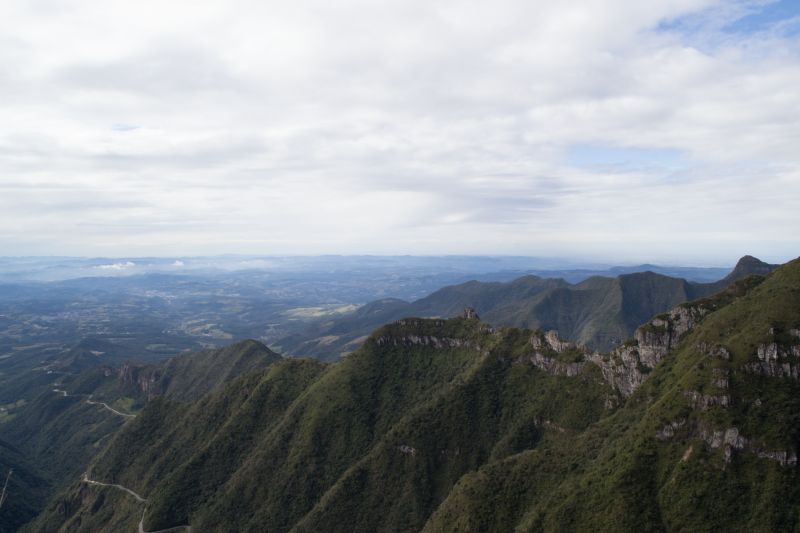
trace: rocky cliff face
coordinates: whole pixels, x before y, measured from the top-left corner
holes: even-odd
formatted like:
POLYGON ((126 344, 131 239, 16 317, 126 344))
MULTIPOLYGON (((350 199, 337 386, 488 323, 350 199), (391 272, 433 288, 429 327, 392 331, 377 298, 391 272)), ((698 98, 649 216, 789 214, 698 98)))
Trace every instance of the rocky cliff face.
MULTIPOLYGON (((623 398, 629 398, 666 353, 677 345, 682 334, 693 328, 708 311, 701 305, 696 307, 682 303, 670 311, 653 319, 647 324, 637 330, 635 338, 617 347, 608 354, 592 353, 585 346, 577 347, 574 343, 558 338, 558 331, 554 330, 532 336, 530 343, 534 349, 533 354, 522 356, 517 361, 529 361, 543 371, 570 376, 579 375, 588 361, 600 367, 605 381, 615 388, 623 398), (546 355, 550 349, 558 354, 569 348, 578 348, 584 352, 584 361, 569 364, 558 362, 556 357, 546 355)), ((616 405, 611 399, 606 405, 616 405)), ((722 347, 720 354, 727 354, 722 347)))
POLYGON ((142 371, 142 367, 132 364, 126 363, 121 367, 118 379, 120 384, 131 384, 139 386, 143 392, 147 392, 148 399, 165 394, 163 386, 157 386, 156 382, 158 378, 155 374, 145 375, 142 371))
POLYGON ((559 362, 553 357, 549 357, 537 351, 532 354, 520 356, 512 364, 518 364, 526 361, 531 363, 539 369, 554 375, 565 375, 569 377, 580 375, 586 364, 585 362, 567 363, 559 362))
POLYGON ((667 313, 653 318, 649 323, 639 327, 636 332, 635 337, 639 346, 639 352, 643 363, 652 369, 668 351, 677 345, 682 334, 694 327, 702 316, 708 312, 702 305, 696 307, 682 304, 674 308, 667 313))
MULTIPOLYGON (((543 334, 540 329, 539 332, 531 337, 530 342, 534 349, 534 353, 524 355, 517 358, 514 362, 515 365, 526 361, 531 363, 541 370, 556 375, 565 375, 569 377, 580 375, 585 367, 586 363, 582 361, 568 363, 558 361, 556 357, 547 354, 547 352, 560 354, 565 350, 569 348, 576 348, 576 344, 559 338, 557 330, 552 330, 543 334)), ((588 354, 589 350, 584 347, 579 348, 584 354, 588 354)))
POLYGON ((757 352, 760 361, 746 364, 741 367, 741 370, 748 373, 761 374, 766 376, 779 377, 790 377, 796 379, 800 376, 800 364, 791 362, 786 359, 790 357, 795 358, 800 357, 800 345, 791 346, 785 348, 774 342, 767 344, 763 344, 758 347, 757 352))
POLYGON ((688 423, 684 420, 679 420, 666 425, 662 430, 655 435, 656 439, 665 440, 672 439, 676 441, 688 439, 698 439, 704 441, 710 450, 715 450, 725 446, 725 464, 730 463, 734 452, 751 453, 763 460, 775 460, 782 466, 796 467, 797 463, 797 454, 793 451, 773 451, 765 450, 759 442, 763 439, 759 437, 748 438, 742 435, 738 428, 733 427, 722 430, 713 430, 706 421, 693 421, 688 423))
POLYGON ((696 307, 686 304, 682 304, 664 314, 656 317, 638 329, 634 338, 617 347, 608 354, 592 353, 587 359, 601 368, 605 380, 617 390, 624 399, 630 397, 665 354, 679 343, 681 335, 693 328, 708 311, 701 305, 696 307))

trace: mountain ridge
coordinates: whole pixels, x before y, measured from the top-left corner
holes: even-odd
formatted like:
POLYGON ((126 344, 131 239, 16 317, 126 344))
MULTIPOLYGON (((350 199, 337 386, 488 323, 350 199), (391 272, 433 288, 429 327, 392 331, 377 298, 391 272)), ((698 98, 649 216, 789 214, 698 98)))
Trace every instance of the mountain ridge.
MULTIPOLYGON (((719 293, 679 305, 637 328, 637 334, 605 355, 573 344, 551 331, 492 326, 475 318, 404 318, 375 330, 353 354, 335 365, 294 357, 242 376, 192 405, 156 397, 118 434, 90 466, 92 478, 122 484, 149 498, 143 526, 150 530, 188 523, 198 531, 350 531, 613 531, 770 531, 796 528, 800 521, 794 501, 799 489, 794 470, 800 437, 800 333, 800 260, 791 261, 765 276, 754 274, 736 281, 719 293), (756 503, 731 507, 730 501, 756 503)), ((56 501, 25 531, 107 531, 137 523, 143 510, 135 501, 101 501, 105 488, 83 486, 78 479, 60 497, 71 504, 60 515, 56 501)))
POLYGON ((651 272, 621 274, 614 278, 594 276, 573 285, 559 278, 543 279, 529 274, 508 283, 472 281, 443 288, 422 299, 410 303, 394 299, 383 299, 368 303, 371 312, 311 326, 304 332, 281 339, 272 344, 286 356, 311 357, 334 363, 359 345, 374 328, 406 316, 453 318, 465 307, 470 307, 495 326, 527 327, 559 330, 567 339, 606 351, 633 334, 638 325, 684 301, 689 301, 716 293, 733 281, 754 273, 762 274, 773 270, 779 265, 770 265, 750 256, 744 256, 726 277, 713 283, 696 283, 651 272), (654 300, 644 309, 636 309, 637 304, 654 300), (587 305, 595 310, 591 317, 586 311, 587 305), (572 293, 564 291, 595 291, 588 293, 572 293))

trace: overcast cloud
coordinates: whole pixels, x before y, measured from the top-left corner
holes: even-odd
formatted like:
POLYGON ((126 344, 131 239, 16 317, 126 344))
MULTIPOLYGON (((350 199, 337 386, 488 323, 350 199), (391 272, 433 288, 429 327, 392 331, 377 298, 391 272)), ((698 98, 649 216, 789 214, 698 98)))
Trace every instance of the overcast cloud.
POLYGON ((679 0, 533 1, 297 0, 293 2, 128 0, 10 0, 0 6, 0 255, 171 256, 236 252, 267 254, 503 254, 591 258, 595 260, 725 264, 748 252, 768 261, 785 261, 800 255, 800 9, 790 0, 775 3, 679 0))

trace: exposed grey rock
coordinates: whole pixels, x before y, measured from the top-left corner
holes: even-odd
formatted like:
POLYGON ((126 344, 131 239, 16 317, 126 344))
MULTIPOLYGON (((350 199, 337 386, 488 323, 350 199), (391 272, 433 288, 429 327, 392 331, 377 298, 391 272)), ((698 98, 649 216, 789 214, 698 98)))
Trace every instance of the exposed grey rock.
POLYGON ((466 307, 458 316, 461 318, 469 319, 476 318, 474 319, 479 319, 479 318, 475 311, 472 307, 466 307))
POLYGON ((606 358, 598 352, 588 355, 588 360, 600 367, 605 380, 619 391, 621 396, 625 398, 629 398, 648 374, 641 372, 640 367, 641 361, 637 347, 633 346, 616 347, 606 358), (620 365, 617 361, 619 358, 620 365))
POLYGON ((699 425, 695 422, 688 426, 678 435, 677 430, 687 425, 685 419, 665 425, 663 429, 656 434, 655 438, 662 440, 673 438, 693 438, 705 441, 710 449, 715 450, 725 445, 725 464, 730 463, 733 456, 733 450, 754 453, 761 459, 776 460, 783 466, 797 466, 797 454, 792 451, 767 451, 757 448, 754 443, 760 438, 747 438, 743 436, 738 428, 728 428, 724 430, 713 430, 705 422, 699 425))
POLYGON ((704 411, 713 406, 718 406, 727 407, 733 404, 733 401, 730 395, 718 396, 704 395, 696 391, 684 391, 683 396, 690 399, 690 406, 694 409, 699 409, 704 411))
POLYGON ((406 445, 401 445, 397 446, 393 446, 394 451, 395 451, 405 454, 403 455, 411 456, 413 457, 417 451, 416 449, 410 446, 406 445))
POLYGON ((731 356, 730 352, 724 347, 720 346, 710 346, 705 342, 701 342, 696 344, 695 348, 698 352, 706 354, 713 357, 717 357, 723 360, 730 360, 731 356))
POLYGON ((545 333, 545 338, 552 349, 558 353, 561 353, 564 349, 575 347, 575 343, 570 342, 559 338, 557 330, 552 330, 545 333))
POLYGON ((738 450, 743 450, 747 443, 747 439, 740 435, 738 428, 729 428, 725 433, 724 442, 728 445, 732 446, 738 450))
POLYGON ((535 335, 531 337, 531 343, 534 348, 540 348, 544 346, 544 341, 545 340, 535 335))
POLYGON ((556 375, 564 375, 571 377, 581 374, 586 364, 585 362, 579 362, 568 364, 556 361, 555 358, 546 356, 537 350, 534 353, 521 356, 514 361, 515 365, 523 362, 528 361, 541 370, 556 375))
POLYGON ((554 429, 562 433, 566 432, 565 428, 558 426, 554 424, 549 420, 541 419, 534 420, 534 427, 542 427, 547 428, 554 429))
POLYGON ((780 378, 784 377, 797 379, 800 375, 800 364, 781 363, 772 360, 770 361, 748 363, 739 368, 745 372, 780 378))
POLYGON ((696 308, 680 305, 669 311, 668 319, 654 318, 649 324, 657 328, 665 328, 664 332, 649 331, 645 328, 637 329, 636 338, 639 344, 639 351, 643 363, 652 368, 672 348, 677 345, 682 334, 695 326, 699 320, 707 311, 703 306, 696 308))
POLYGON ((770 344, 763 344, 758 348, 757 353, 760 360, 768 362, 772 360, 777 360, 779 356, 783 355, 777 343, 772 343, 770 344))
POLYGON ((664 429, 656 435, 656 438, 663 439, 672 438, 675 434, 675 430, 681 428, 685 425, 686 421, 684 419, 679 421, 674 421, 669 424, 665 425, 664 429))
POLYGON ((438 349, 459 348, 468 348, 480 352, 483 348, 473 340, 469 340, 445 338, 440 338, 433 336, 417 335, 411 334, 396 337, 390 336, 383 336, 376 339, 376 343, 380 346, 388 345, 409 347, 416 346, 433 347, 438 349))
POLYGON ((729 386, 729 380, 726 378, 722 378, 718 379, 712 378, 711 380, 711 384, 712 386, 716 386, 719 388, 728 388, 729 386))

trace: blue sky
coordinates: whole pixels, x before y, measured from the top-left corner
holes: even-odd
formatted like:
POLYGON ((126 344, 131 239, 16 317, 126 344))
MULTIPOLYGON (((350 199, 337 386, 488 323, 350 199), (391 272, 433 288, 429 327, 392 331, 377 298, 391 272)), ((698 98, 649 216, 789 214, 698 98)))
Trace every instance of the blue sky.
POLYGON ((796 0, 783 0, 778 2, 772 2, 751 7, 752 12, 725 25, 721 30, 730 34, 752 34, 775 31, 786 37, 796 36, 800 30, 800 3, 796 0))
POLYGON ((14 0, 0 4, 0 115, 0 255, 164 256, 224 254, 510 254, 597 261, 726 265, 747 253, 775 263, 800 256, 800 153, 800 25, 799 2, 736 2, 717 0, 565 0, 561 2, 420 0, 263 2, 247 0, 181 2, 176 0, 37 2, 14 0))

